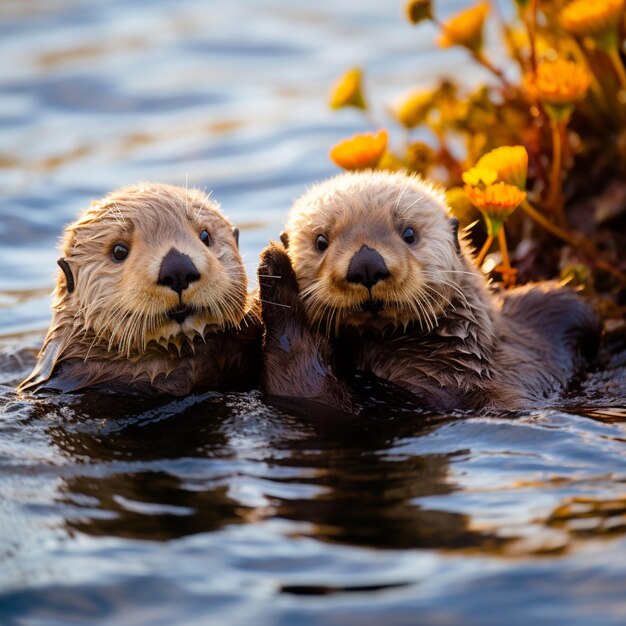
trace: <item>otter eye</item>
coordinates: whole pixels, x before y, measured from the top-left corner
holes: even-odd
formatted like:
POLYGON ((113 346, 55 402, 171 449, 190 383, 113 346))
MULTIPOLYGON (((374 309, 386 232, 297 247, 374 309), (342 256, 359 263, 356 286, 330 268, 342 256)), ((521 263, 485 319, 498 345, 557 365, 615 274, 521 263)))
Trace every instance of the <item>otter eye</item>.
POLYGON ((416 242, 417 237, 414 230, 410 227, 405 229, 402 235, 403 240, 408 244, 412 244, 416 242))
POLYGON ((200 236, 200 240, 207 246, 209 246, 211 242, 211 239, 209 234, 207 230, 205 229, 201 231, 200 236))
POLYGON ((327 237, 323 235, 319 235, 316 240, 316 247, 319 252, 323 252, 328 248, 329 244, 328 238, 327 237))
POLYGON ((111 256, 113 260, 117 262, 121 262, 125 260, 129 253, 129 248, 126 244, 118 243, 113 246, 111 252, 111 256))

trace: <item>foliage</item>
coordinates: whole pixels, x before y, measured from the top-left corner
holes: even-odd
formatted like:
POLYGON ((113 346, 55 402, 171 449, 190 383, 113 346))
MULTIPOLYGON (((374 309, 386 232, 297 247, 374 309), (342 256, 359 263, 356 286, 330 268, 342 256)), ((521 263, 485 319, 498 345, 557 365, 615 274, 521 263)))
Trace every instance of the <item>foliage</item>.
MULTIPOLYGON (((622 227, 626 220, 626 72, 624 68, 624 38, 626 27, 625 0, 516 0, 511 21, 494 15, 494 4, 482 0, 442 22, 431 0, 410 0, 405 5, 407 19, 419 29, 430 20, 440 31, 438 43, 440 47, 459 46, 492 75, 493 81, 468 91, 446 77, 431 89, 416 88, 389 106, 390 129, 354 137, 333 148, 330 156, 341 168, 352 169, 367 167, 405 171, 437 179, 446 187, 451 210, 467 226, 473 226, 470 235, 477 248, 482 247, 476 259, 486 272, 494 267, 494 262, 482 264, 493 241, 498 239, 502 264, 496 268, 506 287, 514 283, 516 271, 509 266, 505 223, 521 280, 568 275, 571 280, 586 282, 585 287, 623 297, 626 284, 626 236, 622 227), (495 21, 510 57, 498 68, 489 57, 484 43, 486 23, 495 21), (388 135, 405 137, 400 150, 388 146, 388 135), (433 137, 432 141, 417 141, 416 132, 433 137)), ((355 67, 338 80, 331 94, 332 107, 353 106, 370 115, 360 70, 355 67)))

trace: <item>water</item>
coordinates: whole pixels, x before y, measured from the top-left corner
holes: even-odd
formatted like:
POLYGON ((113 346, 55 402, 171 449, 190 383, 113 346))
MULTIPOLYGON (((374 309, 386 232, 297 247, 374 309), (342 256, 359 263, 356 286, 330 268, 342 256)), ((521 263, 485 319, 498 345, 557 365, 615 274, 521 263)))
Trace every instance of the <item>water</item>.
MULTIPOLYGON (((56 243, 62 228, 82 207, 112 188, 146 179, 210 189, 242 231, 241 246, 251 276, 261 247, 279 232, 289 204, 309 183, 334 173, 325 153, 333 141, 366 127, 358 114, 325 110, 327 87, 344 68, 357 64, 368 67, 370 93, 376 92, 375 114, 384 119, 383 103, 412 85, 427 85, 447 67, 470 82, 482 79, 459 50, 431 54, 432 29, 414 30, 402 21, 400 3, 251 1, 232 3, 193 0, 139 2, 68 0, 6 0, 0 4, 0 268, 0 624, 274 624, 283 626, 317 624, 622 624, 626 622, 626 360, 619 351, 606 372, 596 373, 580 395, 544 412, 502 417, 428 416, 386 406, 359 419, 266 403, 260 393, 193 395, 184 399, 127 400, 95 393, 30 400, 15 396, 13 385, 28 372, 49 320, 49 294, 55 274, 56 243)), ((439 3, 446 12, 456 3, 439 3)))

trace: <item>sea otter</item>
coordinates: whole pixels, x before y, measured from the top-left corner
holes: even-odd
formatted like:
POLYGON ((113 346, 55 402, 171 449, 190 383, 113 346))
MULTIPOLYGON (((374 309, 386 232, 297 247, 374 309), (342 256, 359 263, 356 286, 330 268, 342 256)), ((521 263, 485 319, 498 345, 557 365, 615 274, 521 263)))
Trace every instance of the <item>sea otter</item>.
POLYGON ((411 393, 422 407, 435 410, 518 410, 547 403, 568 387, 598 345, 599 323, 591 307, 574 292, 550 282, 503 291, 489 286, 473 262, 470 246, 458 232, 458 221, 450 217, 442 191, 415 176, 370 171, 340 175, 312 187, 292 206, 282 238, 284 247, 274 243, 262 253, 259 275, 265 332, 263 385, 270 395, 306 398, 350 410, 351 402, 344 380, 352 371, 366 371, 411 393), (281 276, 281 280, 263 280, 263 275, 281 276))
POLYGON ((118 189, 87 208, 77 220, 66 227, 54 296, 52 321, 33 372, 19 387, 20 391, 45 389, 67 392, 93 387, 143 393, 186 394, 195 386, 214 389, 249 387, 256 380, 260 366, 261 321, 247 293, 247 279, 238 249, 238 231, 221 213, 217 204, 200 192, 162 184, 147 183, 118 189))

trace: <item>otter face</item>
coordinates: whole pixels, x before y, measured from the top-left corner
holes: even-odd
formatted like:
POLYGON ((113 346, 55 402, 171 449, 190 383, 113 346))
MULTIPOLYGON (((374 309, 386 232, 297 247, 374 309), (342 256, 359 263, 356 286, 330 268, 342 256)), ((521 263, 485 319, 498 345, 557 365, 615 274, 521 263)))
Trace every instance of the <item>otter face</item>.
POLYGON ((417 178, 381 172, 365 172, 341 175, 315 186, 296 202, 288 219, 285 238, 309 320, 330 334, 346 327, 379 332, 415 324, 426 330, 434 328, 458 292, 458 273, 467 271, 459 246, 456 220, 450 220, 442 193, 417 178))
POLYGON ((247 290, 246 276, 237 247, 237 232, 220 212, 217 205, 197 191, 159 184, 146 184, 119 189, 93 205, 75 222, 67 227, 63 249, 64 257, 60 264, 67 278, 58 282, 54 308, 73 318, 73 335, 78 339, 108 343, 108 348, 130 357, 141 355, 153 341, 167 348, 171 344, 178 348, 209 332, 239 325, 245 313, 247 290))

